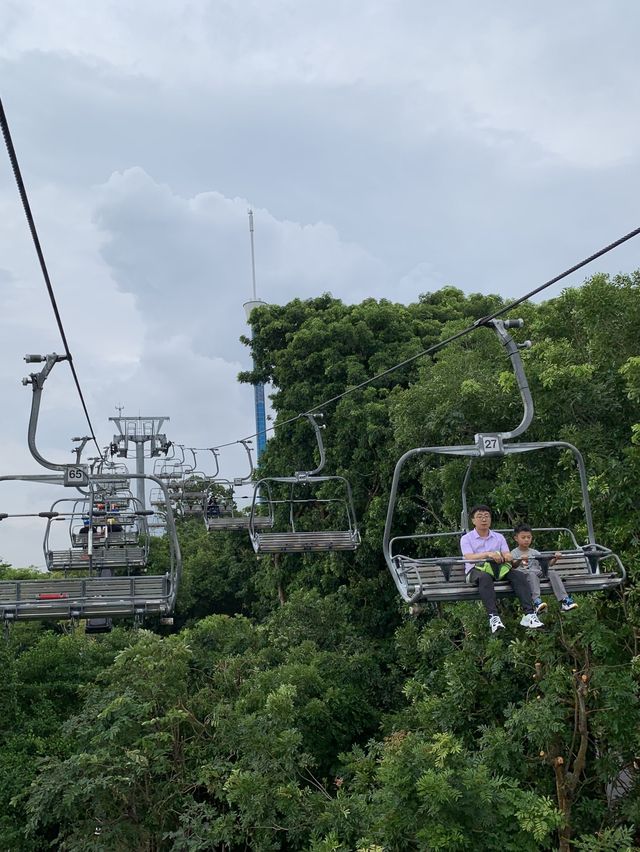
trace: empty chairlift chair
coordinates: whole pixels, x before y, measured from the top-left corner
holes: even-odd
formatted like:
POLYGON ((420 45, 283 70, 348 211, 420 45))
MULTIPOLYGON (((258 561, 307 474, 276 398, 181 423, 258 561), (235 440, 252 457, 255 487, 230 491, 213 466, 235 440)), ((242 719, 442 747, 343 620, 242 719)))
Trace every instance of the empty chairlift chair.
MULTIPOLYGON (((246 485, 252 480, 254 471, 250 445, 250 440, 240 440, 247 454, 249 463, 249 473, 245 476, 229 480, 219 476, 220 472, 217 447, 211 449, 215 460, 216 470, 209 488, 205 508, 204 519, 207 530, 211 532, 232 531, 248 531, 251 518, 249 514, 244 513, 238 510, 236 500, 236 489, 246 485)), ((270 515, 256 514, 253 521, 255 530, 269 530, 273 524, 273 519, 270 515)))
POLYGON ((359 547, 360 539, 350 485, 344 477, 339 476, 319 475, 325 463, 325 454, 318 419, 321 415, 306 414, 315 432, 320 458, 319 466, 314 471, 300 471, 289 477, 266 477, 255 483, 249 526, 250 539, 256 553, 351 551, 359 547), (272 521, 272 527, 266 530, 259 527, 260 514, 266 509, 272 521))
MULTIPOLYGON (((558 549, 563 555, 553 569, 562 577, 569 593, 606 590, 619 586, 625 579, 625 570, 619 557, 596 540, 589 497, 587 475, 582 455, 576 447, 565 441, 531 442, 510 442, 525 431, 532 421, 534 411, 533 402, 518 349, 507 329, 524 325, 522 320, 504 321, 492 320, 487 323, 495 331, 510 357, 524 406, 522 422, 511 432, 482 433, 475 436, 475 443, 470 445, 425 447, 408 450, 397 462, 393 477, 383 539, 384 557, 399 593, 406 602, 479 600, 477 585, 466 584, 464 564, 459 547, 460 538, 468 529, 467 489, 473 464, 487 460, 551 449, 569 451, 574 458, 579 475, 587 543, 580 545, 572 531, 564 527, 547 526, 534 529, 536 548, 546 547, 539 558, 543 572, 542 594, 551 592, 548 580, 549 561, 558 549), (461 528, 457 530, 393 535, 396 517, 402 471, 406 464, 420 456, 459 457, 470 459, 462 483, 461 528)), ((495 582, 496 594, 512 595, 512 587, 507 581, 495 582)), ((501 530, 507 539, 511 531, 501 530)), ((530 347, 528 340, 523 346, 530 347)))
POLYGON ((209 479, 202 473, 194 470, 189 476, 185 478, 182 484, 182 491, 180 500, 181 506, 181 513, 183 517, 201 517, 205 514, 205 509, 208 493, 209 479))

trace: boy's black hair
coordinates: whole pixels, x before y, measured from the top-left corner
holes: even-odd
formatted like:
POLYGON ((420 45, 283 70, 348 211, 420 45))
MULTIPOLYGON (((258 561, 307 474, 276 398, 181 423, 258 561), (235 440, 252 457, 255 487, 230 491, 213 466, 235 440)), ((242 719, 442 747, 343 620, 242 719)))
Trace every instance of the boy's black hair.
POLYGON ((472 507, 469 514, 469 518, 472 520, 474 515, 478 511, 485 511, 492 515, 493 514, 491 509, 488 505, 484 504, 479 504, 472 507))
POLYGON ((521 523, 514 528, 513 534, 516 535, 521 532, 532 532, 532 529, 530 525, 525 523, 521 523))

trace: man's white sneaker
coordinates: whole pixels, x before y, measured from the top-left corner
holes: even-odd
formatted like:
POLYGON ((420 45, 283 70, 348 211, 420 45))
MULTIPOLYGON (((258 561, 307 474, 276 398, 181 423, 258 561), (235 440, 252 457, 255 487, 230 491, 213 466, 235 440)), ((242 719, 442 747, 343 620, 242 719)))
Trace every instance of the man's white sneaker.
POLYGON ((489 619, 490 629, 491 627, 491 633, 494 634, 501 629, 505 629, 505 627, 498 615, 492 615, 489 619))
POLYGON ((535 612, 533 613, 525 614, 520 621, 520 625, 527 628, 532 629, 541 628, 545 626, 540 620, 535 612))

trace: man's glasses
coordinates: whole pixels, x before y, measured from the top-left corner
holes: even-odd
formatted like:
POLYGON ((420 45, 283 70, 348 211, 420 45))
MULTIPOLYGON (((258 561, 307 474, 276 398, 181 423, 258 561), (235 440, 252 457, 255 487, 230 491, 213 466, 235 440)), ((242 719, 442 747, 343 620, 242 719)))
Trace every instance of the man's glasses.
POLYGON ((474 518, 491 518, 491 513, 487 512, 477 512, 474 514, 474 518))

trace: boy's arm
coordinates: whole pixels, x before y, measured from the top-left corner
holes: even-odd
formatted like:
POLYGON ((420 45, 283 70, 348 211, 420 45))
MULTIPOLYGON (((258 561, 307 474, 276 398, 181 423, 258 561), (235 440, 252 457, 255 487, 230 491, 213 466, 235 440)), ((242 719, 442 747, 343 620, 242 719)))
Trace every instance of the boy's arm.
POLYGON ((516 568, 520 567, 524 560, 522 556, 518 554, 518 549, 514 548, 511 552, 511 563, 513 568, 516 568))
POLYGON ((560 551, 556 551, 556 552, 553 557, 549 560, 549 566, 552 566, 562 559, 563 555, 560 551))

